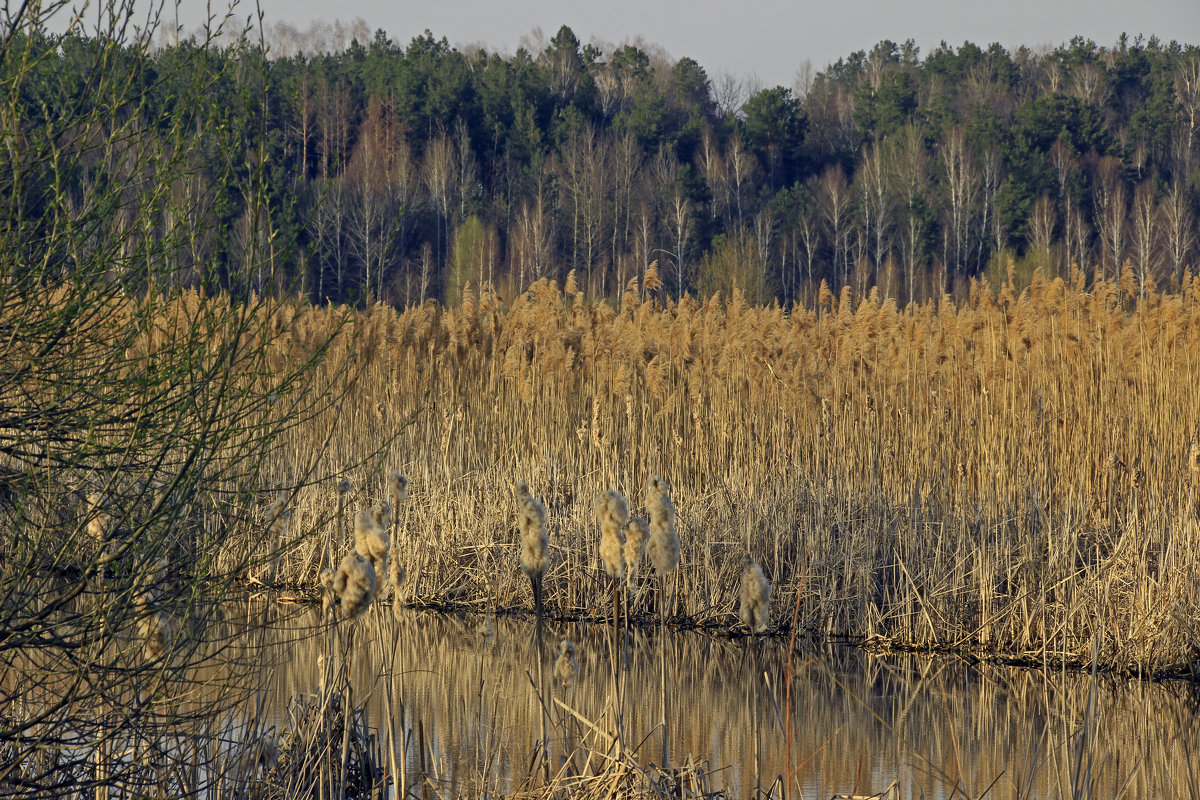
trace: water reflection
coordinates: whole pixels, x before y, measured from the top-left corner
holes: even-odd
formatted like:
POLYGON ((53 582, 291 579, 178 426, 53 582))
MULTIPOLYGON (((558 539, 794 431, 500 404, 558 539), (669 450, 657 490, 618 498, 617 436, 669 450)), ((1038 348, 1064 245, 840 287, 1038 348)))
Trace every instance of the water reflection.
MULTIPOLYGON (((661 704, 665 694, 668 721, 665 745, 672 765, 690 758, 707 764, 711 786, 741 798, 790 780, 791 797, 827 798, 837 793, 871 793, 898 781, 896 797, 1200 797, 1196 695, 1189 685, 1137 683, 1001 667, 971 667, 945 656, 904 655, 874 656, 849 647, 827 647, 793 656, 790 699, 786 641, 714 639, 694 633, 658 634, 650 630, 631 633, 626 640, 627 667, 618 680, 623 740, 643 764, 662 763, 661 704)), ((526 782, 542 723, 538 693, 537 646, 530 623, 502 618, 494 622, 494 637, 477 632, 480 620, 404 610, 399 616, 372 611, 356 634, 351 656, 356 696, 365 700, 372 725, 382 723, 389 653, 395 652, 394 690, 403 701, 409 776, 421 768, 452 796, 495 788, 511 792, 526 782)), ((588 723, 614 731, 610 660, 605 626, 547 623, 542 651, 554 763, 558 765, 581 739, 595 749, 603 744, 588 723), (579 671, 571 688, 554 685, 554 659, 563 638, 576 644, 579 671)), ((272 694, 282 727, 289 697, 317 690, 324 637, 314 612, 278 624, 280 643, 272 694)))

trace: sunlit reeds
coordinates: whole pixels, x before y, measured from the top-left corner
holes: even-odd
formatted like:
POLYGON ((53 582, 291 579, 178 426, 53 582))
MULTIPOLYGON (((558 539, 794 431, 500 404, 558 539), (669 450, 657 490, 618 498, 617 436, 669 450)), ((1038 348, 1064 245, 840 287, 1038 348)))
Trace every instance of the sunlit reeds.
MULTIPOLYGON (((1176 620, 1200 617, 1200 583, 1187 578, 1200 555, 1192 441, 1200 427, 1200 283, 1191 278, 1178 293, 1131 293, 1125 284, 1075 277, 1068 281, 1038 278, 1025 291, 975 284, 966 296, 901 309, 886 299, 825 292, 814 309, 755 308, 739 298, 649 301, 620 311, 541 281, 503 306, 485 289, 470 307, 415 306, 400 313, 378 305, 354 318, 354 343, 335 342, 326 374, 353 362, 360 390, 338 417, 319 417, 311 424, 335 431, 319 461, 336 473, 409 417, 395 446, 412 455, 404 468, 424 488, 421 505, 405 507, 406 536, 423 596, 518 605, 517 587, 499 566, 507 549, 512 475, 530 476, 555 519, 554 574, 547 540, 519 533, 524 573, 547 578, 547 602, 567 614, 587 614, 595 593, 578 577, 595 548, 592 498, 605 489, 645 486, 650 475, 670 476, 670 510, 655 518, 656 491, 645 495, 649 534, 644 558, 657 572, 685 560, 687 572, 672 571, 676 619, 702 623, 725 618, 712 598, 737 596, 743 552, 755 552, 778 594, 798 597, 797 621, 811 633, 924 646, 988 649, 1085 664, 1098 637, 1102 664, 1151 672, 1186 668, 1197 637, 1176 620), (451 329, 465 331, 459 347, 447 347, 451 329)), ((296 342, 316 340, 334 312, 314 307, 293 319, 296 342)), ((312 430, 298 428, 282 442, 298 456, 311 456, 312 430)), ((625 571, 632 581, 634 560, 627 527, 625 571)))

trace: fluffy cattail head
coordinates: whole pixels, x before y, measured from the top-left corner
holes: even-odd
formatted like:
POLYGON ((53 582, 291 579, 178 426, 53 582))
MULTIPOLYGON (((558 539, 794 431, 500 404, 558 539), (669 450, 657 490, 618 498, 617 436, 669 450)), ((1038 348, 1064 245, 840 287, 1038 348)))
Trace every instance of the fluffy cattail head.
POLYGON ((168 651, 178 631, 175 621, 163 612, 152 612, 138 620, 138 630, 143 646, 143 651, 146 658, 153 659, 161 657, 168 651))
POLYGON ((740 599, 739 618, 746 627, 757 633, 765 631, 768 624, 770 596, 770 585, 766 579, 759 564, 747 557, 742 573, 740 599))
POLYGON ((666 575, 675 569, 678 564, 680 552, 680 544, 675 528, 675 510, 669 494, 670 485, 658 475, 651 475, 647 485, 647 509, 650 516, 650 539, 648 547, 648 554, 655 569, 660 575, 666 575))
POLYGON ((628 520, 628 508, 625 498, 615 491, 609 490, 598 494, 595 505, 598 519, 602 532, 599 550, 601 560, 607 574, 615 580, 623 579, 625 574, 623 530, 628 520))
POLYGON ((355 541, 355 552, 370 562, 373 569, 381 576, 387 573, 386 564, 391 542, 385 528, 380 524, 377 503, 374 508, 356 511, 354 531, 355 541))
POLYGON ((343 560, 333 580, 333 588, 337 595, 344 614, 351 620, 361 617, 368 609, 374 598, 376 587, 376 574, 370 561, 355 553, 350 553, 343 560))
POLYGON ((391 504, 385 500, 380 500, 371 506, 371 514, 374 521, 379 528, 385 531, 390 529, 393 519, 393 510, 391 504))
POLYGON ((352 491, 352 486, 348 479, 344 478, 338 478, 335 483, 335 489, 339 497, 344 497, 352 491))
POLYGON ((517 503, 517 522, 522 540, 521 559, 522 569, 530 579, 538 578, 544 573, 548 563, 548 536, 546 530, 546 510, 542 503, 531 495, 528 485, 522 481, 514 487, 517 503))
POLYGON ((572 688, 577 677, 579 669, 576 646, 570 641, 564 638, 560 643, 558 657, 555 664, 554 675, 562 689, 568 689, 572 688))
POLYGON ((627 576, 632 580, 636 575, 645 556, 649 537, 649 527, 646 521, 639 517, 631 517, 625 529, 625 557, 627 576))
POLYGON ((388 473, 388 484, 390 496, 396 505, 398 512, 400 506, 407 500, 409 483, 407 478, 397 470, 393 470, 388 473))
POLYGON ((268 528, 268 533, 277 540, 286 538, 292 511, 287 505, 287 498, 282 496, 271 503, 267 508, 264 515, 268 528))
POLYGON ((107 540, 110 527, 110 516, 105 510, 108 504, 107 499, 103 494, 93 492, 88 495, 86 504, 88 517, 87 529, 90 535, 98 542, 103 542, 107 540))

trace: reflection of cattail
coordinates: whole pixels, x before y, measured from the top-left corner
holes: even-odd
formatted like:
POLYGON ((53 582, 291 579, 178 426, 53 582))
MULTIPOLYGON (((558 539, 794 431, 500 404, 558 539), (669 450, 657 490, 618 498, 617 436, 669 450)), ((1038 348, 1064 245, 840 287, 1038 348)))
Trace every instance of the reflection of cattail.
POLYGON ((759 564, 747 557, 741 580, 741 603, 739 611, 739 617, 742 623, 756 633, 760 633, 766 630, 769 616, 770 585, 766 579, 759 564))
POLYGON ((555 664, 554 675, 561 689, 568 690, 572 688, 578 674, 579 669, 576 646, 570 641, 564 638, 559 645, 559 655, 555 664))
POLYGON ((650 538, 648 548, 648 554, 655 569, 660 575, 665 575, 674 570, 679 561, 680 545, 674 526, 675 512, 669 493, 670 487, 659 475, 651 475, 647 487, 647 508, 650 518, 650 538))
POLYGON ((619 493, 610 490, 600 493, 597 497, 595 506, 602 533, 599 549, 600 557, 606 572, 614 580, 623 579, 625 574, 623 529, 628 521, 628 509, 626 501, 619 493))
POLYGON ((540 579, 545 571, 548 561, 548 536, 546 530, 547 513, 541 502, 532 496, 526 483, 520 482, 514 488, 518 506, 517 523, 522 538, 521 561, 523 571, 531 580, 540 579))
POLYGON ((635 578, 646 552, 649 535, 649 528, 646 521, 639 517, 631 517, 625 529, 625 557, 627 576, 630 581, 635 578))
POLYGON ((376 587, 376 576, 372 563, 357 553, 350 553, 343 560, 333 580, 332 587, 339 599, 341 607, 348 618, 356 619, 366 612, 374 598, 376 587))
POLYGON ((387 574, 386 566, 388 553, 390 548, 390 542, 385 531, 380 525, 375 514, 372 509, 361 509, 356 513, 354 534, 355 538, 355 550, 357 554, 370 561, 373 570, 378 574, 387 574))

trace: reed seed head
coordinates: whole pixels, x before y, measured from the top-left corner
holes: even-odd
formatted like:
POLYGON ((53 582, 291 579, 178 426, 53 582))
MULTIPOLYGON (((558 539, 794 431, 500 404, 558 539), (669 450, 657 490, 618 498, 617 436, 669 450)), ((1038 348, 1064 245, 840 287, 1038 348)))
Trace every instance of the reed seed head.
POLYGON ((770 584, 766 579, 759 564, 747 557, 742 576, 740 598, 739 618, 744 625, 755 633, 761 633, 767 629, 769 616, 770 584))
POLYGON ((631 517, 625 529, 625 561, 627 578, 632 581, 636 576, 642 562, 645 557, 649 535, 649 527, 647 521, 639 517, 631 517))
POLYGON ((517 524, 522 539, 521 560, 522 570, 531 579, 540 578, 545 572, 548 562, 548 552, 549 544, 546 529, 547 514, 544 505, 537 499, 533 497, 526 483, 520 482, 514 487, 517 503, 517 524))
POLYGON ((598 494, 595 504, 598 519, 602 532, 599 549, 600 558, 607 574, 614 580, 622 580, 625 575, 624 548, 625 544, 623 530, 628 520, 628 508, 625 498, 615 491, 609 490, 598 494))
POLYGON ((650 477, 647 486, 647 509, 650 516, 648 554, 655 569, 660 575, 666 575, 673 571, 679 563, 680 543, 675 528, 675 510, 669 494, 670 485, 656 473, 650 477))
POLYGON ((566 690, 573 688, 579 669, 576 646, 569 639, 563 639, 559 646, 559 655, 555 664, 554 675, 561 689, 566 690))

